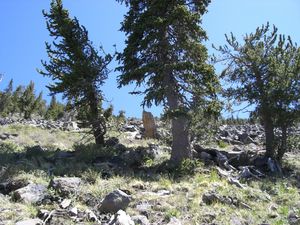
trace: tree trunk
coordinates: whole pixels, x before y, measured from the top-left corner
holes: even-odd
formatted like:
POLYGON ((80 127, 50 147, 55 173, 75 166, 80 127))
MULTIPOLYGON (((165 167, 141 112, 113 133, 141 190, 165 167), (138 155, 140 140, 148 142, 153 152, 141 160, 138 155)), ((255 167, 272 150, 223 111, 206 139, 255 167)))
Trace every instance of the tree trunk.
POLYGON ((90 113, 91 113, 89 117, 90 119, 89 123, 90 122, 92 126, 94 138, 95 138, 95 143, 99 145, 104 145, 104 136, 106 132, 106 128, 104 118, 101 118, 99 107, 100 104, 98 96, 94 88, 92 87, 91 86, 91 91, 89 99, 90 113))
POLYGON ((172 132, 173 140, 172 144, 171 161, 177 164, 181 162, 185 159, 187 159, 191 158, 190 135, 189 137, 189 125, 188 127, 189 122, 186 117, 182 116, 180 116, 180 117, 172 119, 172 132))
POLYGON ((264 123, 265 135, 266 151, 265 156, 274 159, 275 155, 274 142, 274 126, 272 120, 270 116, 266 115, 265 117, 264 115, 264 123))
MULTIPOLYGON (((173 117, 171 120, 172 124, 172 142, 171 161, 176 165, 180 164, 184 159, 188 159, 192 157, 191 150, 190 142, 189 129, 189 122, 185 115, 181 115, 177 117, 173 117)), ((179 99, 177 93, 174 91, 169 91, 167 95, 167 103, 171 112, 177 109, 179 109, 180 105, 179 99)))
POLYGON ((287 149, 287 128, 288 127, 284 126, 281 128, 282 132, 281 143, 279 149, 278 147, 277 160, 280 162, 282 159, 287 149))

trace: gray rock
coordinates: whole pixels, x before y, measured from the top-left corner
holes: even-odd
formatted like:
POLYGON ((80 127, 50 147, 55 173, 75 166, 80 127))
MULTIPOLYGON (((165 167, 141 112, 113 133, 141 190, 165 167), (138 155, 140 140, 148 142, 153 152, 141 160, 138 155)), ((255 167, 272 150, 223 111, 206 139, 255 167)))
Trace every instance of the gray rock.
POLYGON ((88 220, 88 221, 95 222, 99 223, 100 222, 94 212, 88 209, 85 211, 86 216, 88 220))
POLYGON ((47 190, 46 186, 39 184, 30 184, 22 188, 18 189, 12 193, 12 199, 16 201, 21 201, 26 203, 37 204, 41 203, 45 200, 49 198, 48 190, 47 190))
POLYGON ((107 195, 102 202, 100 207, 99 210, 100 212, 111 213, 115 213, 119 211, 120 210, 125 210, 129 204, 131 200, 131 196, 120 190, 115 190, 107 195))
POLYGON ((143 215, 139 215, 135 216, 132 216, 131 218, 134 222, 135 224, 142 225, 150 225, 150 223, 147 217, 143 215))
POLYGON ((15 224, 17 225, 42 225, 43 223, 43 221, 39 219, 27 219, 29 220, 20 221, 15 224))
POLYGON ((133 221, 129 215, 127 215, 125 211, 121 210, 120 210, 114 215, 113 215, 109 223, 109 225, 135 225, 134 221, 133 221))
POLYGON ((289 212, 288 218, 289 224, 292 225, 299 225, 300 223, 300 217, 293 212, 291 212, 290 214, 289 212))
POLYGON ((0 184, 0 193, 5 194, 9 194, 11 192, 26 186, 30 183, 28 180, 20 179, 13 179, 15 180, 11 180, 1 183, 0 184))
POLYGON ((82 184, 82 180, 80 178, 76 177, 62 177, 60 178, 55 178, 51 180, 49 186, 58 192, 60 195, 65 196, 73 195, 78 193, 79 191, 80 185, 82 184))
POLYGON ((68 208, 71 204, 72 200, 70 199, 64 199, 60 204, 59 206, 63 209, 64 209, 68 208))
POLYGON ((181 221, 174 217, 171 217, 170 222, 166 225, 182 225, 181 221))

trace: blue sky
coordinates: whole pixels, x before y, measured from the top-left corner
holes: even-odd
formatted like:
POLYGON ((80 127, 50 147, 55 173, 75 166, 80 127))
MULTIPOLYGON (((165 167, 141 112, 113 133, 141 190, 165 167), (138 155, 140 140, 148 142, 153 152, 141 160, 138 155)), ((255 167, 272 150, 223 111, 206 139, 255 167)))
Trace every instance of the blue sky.
MULTIPOLYGON (((40 61, 42 59, 47 60, 44 42, 51 41, 46 30, 45 21, 42 15, 42 10, 49 8, 50 0, 28 0, 24 1, 16 0, 1 0, 0 5, 0 73, 5 74, 4 79, 0 84, 0 89, 5 88, 9 80, 13 77, 15 85, 22 84, 28 84, 30 80, 35 80, 37 92, 43 90, 45 99, 49 91, 44 87, 50 80, 40 75, 36 72, 37 68, 42 68, 40 61)), ((224 34, 232 32, 240 39, 246 33, 254 32, 257 27, 260 26, 268 21, 279 28, 279 32, 291 36, 294 41, 300 44, 300 31, 299 27, 300 15, 300 0, 212 0, 207 13, 203 18, 203 25, 209 37, 209 41, 205 43, 211 54, 213 53, 211 46, 213 42, 216 46, 225 44, 224 34)), ((117 44, 117 50, 121 51, 124 47, 125 35, 119 31, 121 22, 126 11, 125 7, 112 0, 64 0, 64 6, 69 10, 71 15, 77 17, 82 25, 88 29, 90 37, 95 46, 103 45, 107 53, 114 51, 113 45, 117 44)), ((103 89, 107 100, 113 104, 116 112, 122 109, 126 111, 126 115, 140 117, 142 110, 140 104, 142 100, 142 96, 132 96, 127 93, 134 88, 131 86, 120 89, 117 88, 116 77, 119 74, 112 72, 103 89)), ((155 107, 150 109, 155 115, 160 115, 162 107, 155 107)), ((111 64, 111 69, 117 65, 115 62, 111 64)), ((223 68, 219 65, 217 69, 218 72, 223 68)))

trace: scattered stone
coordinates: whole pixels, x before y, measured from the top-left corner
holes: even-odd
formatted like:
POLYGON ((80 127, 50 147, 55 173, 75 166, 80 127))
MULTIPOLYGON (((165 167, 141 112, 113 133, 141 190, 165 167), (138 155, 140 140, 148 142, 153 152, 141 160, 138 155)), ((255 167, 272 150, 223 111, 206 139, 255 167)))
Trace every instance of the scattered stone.
POLYGON ((0 183, 0 193, 5 194, 5 195, 10 193, 11 192, 26 186, 30 183, 28 180, 20 179, 12 179, 14 180, 5 181, 7 182, 0 183))
POLYGON ((118 212, 114 215, 112 217, 109 223, 109 225, 135 225, 134 221, 132 220, 130 216, 126 214, 126 212, 122 210, 118 210, 118 212))
POLYGON ((174 217, 171 217, 170 222, 166 225, 182 225, 181 221, 174 217))
POLYGON ((67 196, 74 195, 72 194, 77 194, 79 191, 80 185, 82 184, 82 180, 80 178, 76 177, 63 177, 59 178, 55 178, 51 180, 49 186, 55 190, 64 197, 67 196))
POLYGON ((64 209, 68 208, 71 204, 72 200, 70 199, 64 199, 60 204, 59 206, 63 209, 64 209))
POLYGON ((293 212, 289 213, 288 217, 289 225, 299 225, 300 223, 300 217, 293 212))
POLYGON ((39 184, 30 184, 25 187, 18 189, 12 193, 12 199, 16 201, 22 201, 26 203, 35 204, 39 204, 43 202, 45 200, 49 198, 49 195, 46 186, 39 184))
POLYGON ((138 216, 134 216, 130 218, 134 221, 135 224, 142 225, 150 225, 150 223, 147 217, 143 215, 136 215, 138 216))
POLYGON ((43 220, 44 220, 49 216, 50 212, 50 211, 44 209, 40 209, 38 212, 38 217, 43 220))
POLYGON ((141 214, 145 216, 149 216, 148 213, 150 210, 151 212, 152 205, 147 202, 141 202, 136 205, 136 210, 141 214))
POLYGON ((43 221, 39 219, 27 219, 29 220, 20 221, 15 224, 17 225, 42 225, 43 223, 43 221))
POLYGON ((75 218, 78 214, 78 209, 75 207, 72 208, 72 210, 71 208, 69 212, 71 216, 75 216, 75 218))
POLYGON ((88 221, 95 222, 101 223, 100 222, 94 212, 88 209, 84 212, 86 213, 86 218, 87 216, 88 221))
POLYGON ((100 207, 99 210, 100 212, 111 213, 115 213, 119 211, 120 210, 125 210, 129 204, 131 200, 131 196, 120 190, 115 190, 107 195, 102 202, 100 207))

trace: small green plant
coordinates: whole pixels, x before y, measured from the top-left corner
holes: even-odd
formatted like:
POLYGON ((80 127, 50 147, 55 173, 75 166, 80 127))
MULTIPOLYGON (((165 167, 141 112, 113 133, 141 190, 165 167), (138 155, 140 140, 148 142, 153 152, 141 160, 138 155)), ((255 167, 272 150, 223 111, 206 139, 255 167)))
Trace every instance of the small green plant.
POLYGON ((175 208, 172 208, 166 211, 165 219, 168 221, 170 221, 172 217, 178 218, 180 215, 180 211, 175 208))
POLYGON ((218 147, 222 149, 229 147, 227 146, 229 145, 225 142, 221 140, 220 139, 217 143, 218 147))
POLYGON ((198 160, 196 160, 186 159, 182 161, 179 166, 175 169, 174 173, 176 176, 180 176, 191 175, 195 173, 196 169, 197 168, 201 166, 203 164, 198 160))
POLYGON ((82 178, 86 181, 91 184, 95 184, 98 178, 99 179, 101 177, 101 173, 99 171, 91 170, 93 169, 90 169, 86 170, 86 171, 82 173, 82 178))

